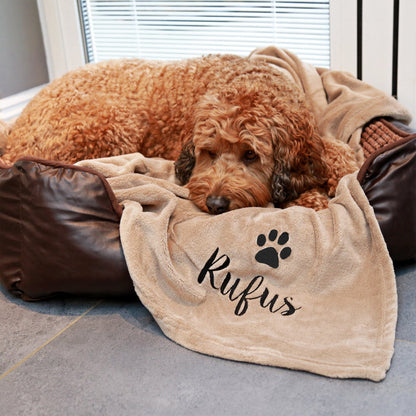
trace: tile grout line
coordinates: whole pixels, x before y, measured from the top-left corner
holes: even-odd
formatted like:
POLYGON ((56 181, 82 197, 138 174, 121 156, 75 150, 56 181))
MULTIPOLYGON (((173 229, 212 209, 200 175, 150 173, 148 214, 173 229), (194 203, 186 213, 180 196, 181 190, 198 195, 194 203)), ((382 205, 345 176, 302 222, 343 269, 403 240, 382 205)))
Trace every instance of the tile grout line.
POLYGON ((0 382, 4 378, 9 374, 19 367, 43 348, 72 326, 76 323, 101 303, 104 301, 101 298, 98 302, 83 313, 61 330, 57 333, 51 338, 45 342, 16 364, 4 373, 0 375, 0 382))
POLYGON ((396 339, 395 341, 403 342, 405 343, 416 344, 416 343, 415 341, 411 341, 402 339, 396 339))

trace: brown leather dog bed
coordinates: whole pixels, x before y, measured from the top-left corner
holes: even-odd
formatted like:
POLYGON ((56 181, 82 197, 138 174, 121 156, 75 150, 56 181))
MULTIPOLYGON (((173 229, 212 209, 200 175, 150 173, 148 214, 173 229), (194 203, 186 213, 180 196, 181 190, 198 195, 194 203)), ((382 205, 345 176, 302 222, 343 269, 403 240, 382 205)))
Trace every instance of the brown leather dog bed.
MULTIPOLYGON (((119 222, 122 210, 105 178, 93 170, 51 161, 28 158, 17 161, 12 167, 0 167, 0 282, 13 294, 25 300, 38 300, 61 293, 81 295, 119 296, 132 295, 134 290, 124 259, 119 232, 119 222)), ((366 159, 358 174, 358 179, 374 210, 391 257, 396 261, 416 259, 416 132, 399 123, 380 119, 372 122, 363 129, 361 143, 366 159)))

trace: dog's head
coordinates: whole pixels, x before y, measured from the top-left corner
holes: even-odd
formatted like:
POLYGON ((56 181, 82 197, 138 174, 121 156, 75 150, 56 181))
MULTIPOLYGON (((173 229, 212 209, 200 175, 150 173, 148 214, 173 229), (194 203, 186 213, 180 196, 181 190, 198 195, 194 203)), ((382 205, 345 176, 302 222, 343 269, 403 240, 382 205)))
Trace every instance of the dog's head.
POLYGON ((326 169, 322 160, 323 144, 315 129, 312 115, 297 98, 278 97, 268 91, 251 89, 244 92, 239 89, 231 88, 215 96, 207 96, 202 98, 195 111, 193 139, 186 143, 175 165, 177 178, 190 190, 190 199, 201 209, 214 215, 233 209, 254 206, 264 206, 272 201, 278 207, 296 198, 304 191, 318 186, 325 182, 326 169))

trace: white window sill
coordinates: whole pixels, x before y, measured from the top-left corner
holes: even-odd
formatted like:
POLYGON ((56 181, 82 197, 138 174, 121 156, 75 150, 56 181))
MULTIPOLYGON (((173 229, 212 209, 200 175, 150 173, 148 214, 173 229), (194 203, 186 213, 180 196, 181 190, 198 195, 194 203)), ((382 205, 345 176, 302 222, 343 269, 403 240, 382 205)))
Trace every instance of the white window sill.
POLYGON ((28 103, 45 85, 40 85, 42 86, 35 87, 13 95, 0 100, 0 119, 8 122, 12 121, 19 116, 21 112, 28 103))

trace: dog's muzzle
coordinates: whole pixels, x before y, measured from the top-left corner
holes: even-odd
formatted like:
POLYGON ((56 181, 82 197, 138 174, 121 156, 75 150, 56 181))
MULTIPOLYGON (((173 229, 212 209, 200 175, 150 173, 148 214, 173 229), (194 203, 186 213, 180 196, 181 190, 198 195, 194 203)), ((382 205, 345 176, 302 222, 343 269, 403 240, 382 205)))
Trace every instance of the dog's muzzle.
POLYGON ((214 215, 220 214, 225 212, 229 210, 230 201, 228 198, 221 196, 211 195, 207 197, 206 201, 206 205, 210 213, 214 215))

